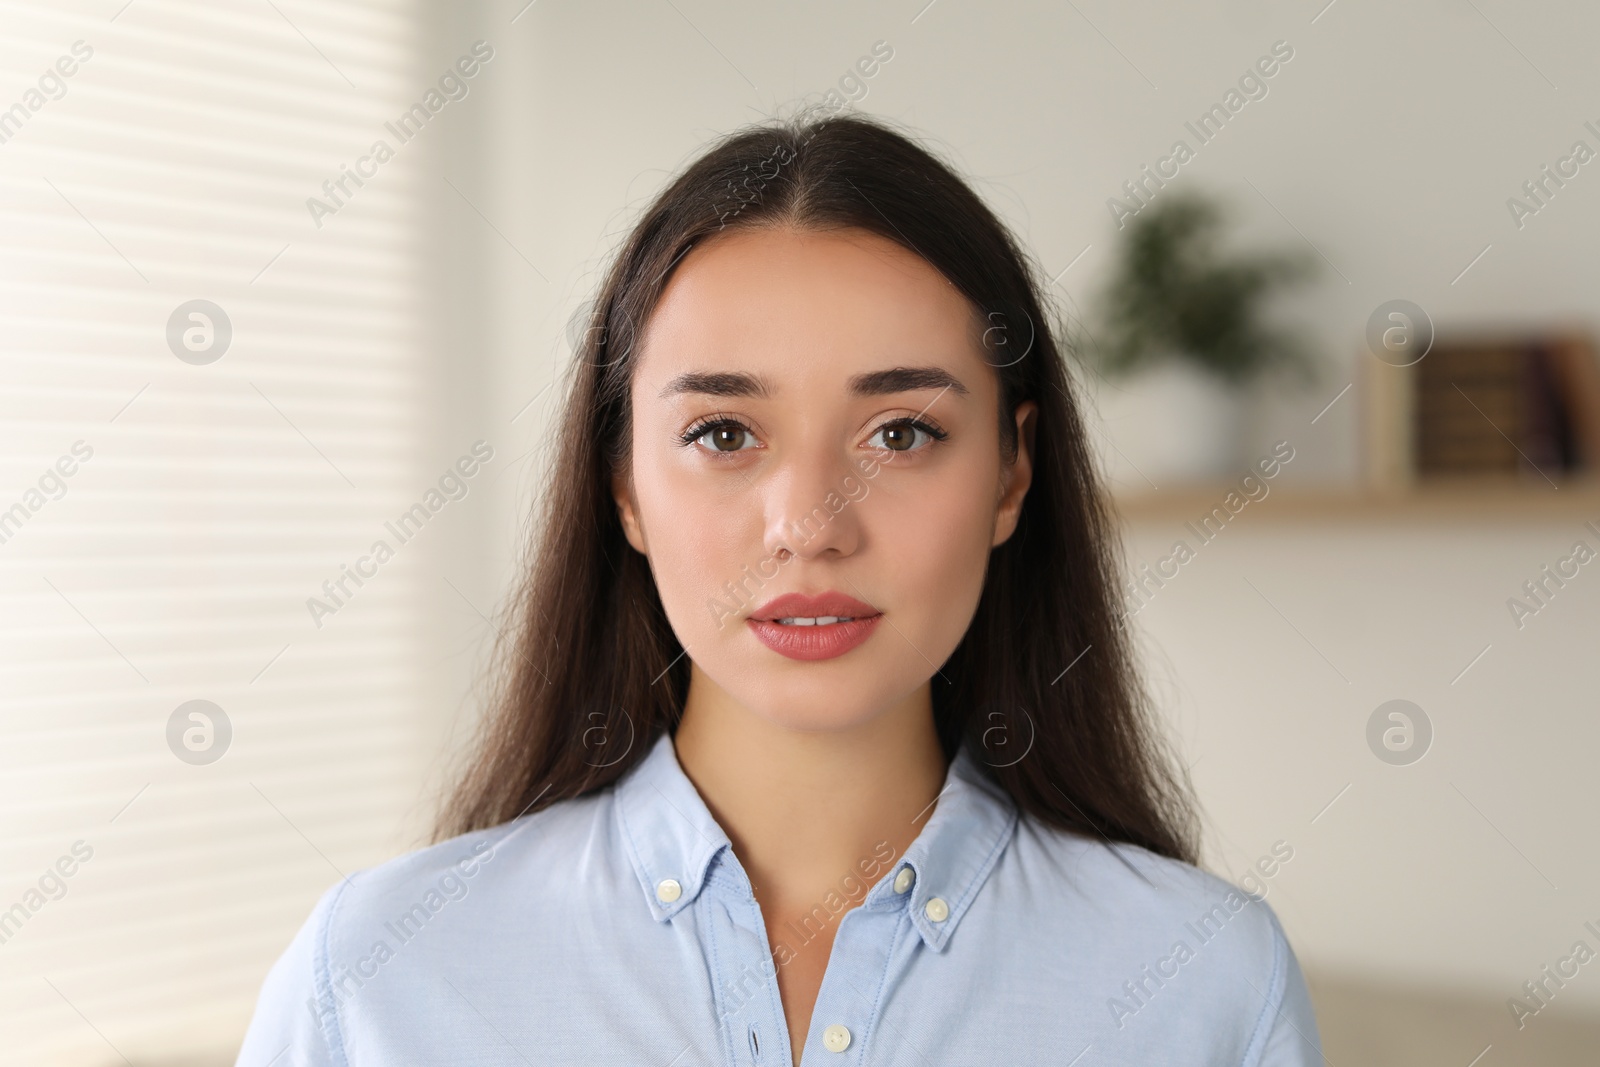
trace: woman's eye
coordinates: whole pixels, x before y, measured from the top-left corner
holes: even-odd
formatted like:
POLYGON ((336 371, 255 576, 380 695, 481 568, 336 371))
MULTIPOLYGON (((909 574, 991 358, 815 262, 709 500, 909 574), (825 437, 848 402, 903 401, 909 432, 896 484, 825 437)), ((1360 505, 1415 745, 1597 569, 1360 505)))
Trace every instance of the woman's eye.
MULTIPOLYGON (((884 451, 907 452, 925 449, 932 441, 945 439, 946 434, 932 426, 914 419, 902 419, 883 424, 868 440, 869 446, 884 451)), ((749 428, 735 421, 725 421, 693 428, 683 434, 683 444, 696 444, 708 451, 723 454, 730 454, 759 447, 759 442, 749 428)))
POLYGON ((934 439, 934 435, 927 429, 912 421, 889 422, 875 432, 869 443, 882 440, 876 447, 890 451, 909 451, 923 447, 934 439))
POLYGON ((754 437, 746 427, 731 423, 724 423, 709 428, 698 435, 693 440, 709 450, 719 452, 736 452, 754 445, 754 437))

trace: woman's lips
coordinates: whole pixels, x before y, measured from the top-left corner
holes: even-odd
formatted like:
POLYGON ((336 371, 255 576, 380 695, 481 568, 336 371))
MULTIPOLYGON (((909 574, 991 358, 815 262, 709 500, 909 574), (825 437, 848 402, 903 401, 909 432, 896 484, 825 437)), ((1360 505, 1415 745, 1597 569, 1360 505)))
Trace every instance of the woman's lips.
POLYGON ((835 591, 818 594, 787 593, 773 599, 756 609, 746 621, 758 640, 774 651, 795 660, 821 660, 840 656, 861 644, 872 634, 882 614, 869 604, 835 591))
POLYGON ((758 639, 769 648, 791 659, 811 661, 828 659, 840 656, 863 643, 872 633, 882 616, 876 614, 863 618, 810 625, 798 625, 751 618, 745 621, 758 639))

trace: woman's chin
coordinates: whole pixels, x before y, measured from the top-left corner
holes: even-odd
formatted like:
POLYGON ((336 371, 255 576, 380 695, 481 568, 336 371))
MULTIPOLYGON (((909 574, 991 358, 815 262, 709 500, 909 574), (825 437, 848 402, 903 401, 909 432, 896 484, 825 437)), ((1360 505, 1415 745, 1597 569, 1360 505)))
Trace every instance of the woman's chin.
POLYGON ((811 685, 798 685, 781 681, 750 694, 749 699, 740 701, 762 718, 779 727, 798 732, 832 732, 847 731, 868 723, 895 701, 887 694, 877 697, 858 686, 844 687, 835 679, 811 685))

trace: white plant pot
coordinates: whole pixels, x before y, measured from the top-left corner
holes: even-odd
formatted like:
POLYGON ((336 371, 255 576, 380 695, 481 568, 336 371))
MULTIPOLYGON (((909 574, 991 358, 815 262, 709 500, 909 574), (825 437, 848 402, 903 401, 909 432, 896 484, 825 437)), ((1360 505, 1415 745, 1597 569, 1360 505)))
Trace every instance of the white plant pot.
POLYGON ((1243 388, 1233 389, 1184 360, 1167 359, 1131 377, 1110 380, 1092 379, 1099 420, 1091 432, 1113 489, 1137 492, 1187 485, 1213 484, 1231 479, 1238 473, 1245 407, 1243 388))

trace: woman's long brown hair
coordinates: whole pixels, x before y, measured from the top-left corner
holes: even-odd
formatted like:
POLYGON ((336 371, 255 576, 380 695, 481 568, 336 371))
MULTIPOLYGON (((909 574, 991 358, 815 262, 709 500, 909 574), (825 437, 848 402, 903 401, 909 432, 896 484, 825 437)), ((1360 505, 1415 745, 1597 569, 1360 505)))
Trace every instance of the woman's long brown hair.
POLYGON ((434 840, 492 826, 608 786, 645 755, 660 731, 674 729, 684 706, 690 667, 663 611, 647 561, 626 542, 609 486, 630 452, 630 379, 643 329, 676 264, 695 243, 729 227, 858 228, 897 242, 936 267, 972 304, 1000 385, 1002 455, 1015 454, 1015 406, 1034 400, 1033 479, 1014 535, 992 551, 979 606, 962 642, 932 680, 937 731, 948 757, 963 740, 1024 813, 1052 826, 1195 862, 1198 823, 1186 779, 1175 770, 1151 715, 1115 595, 1119 544, 1068 374, 1041 299, 1043 284, 1002 223, 950 167, 881 120, 835 115, 773 122, 728 135, 700 156, 650 204, 609 269, 575 353, 551 478, 511 622, 501 642, 499 687, 464 773, 438 822, 434 840))

